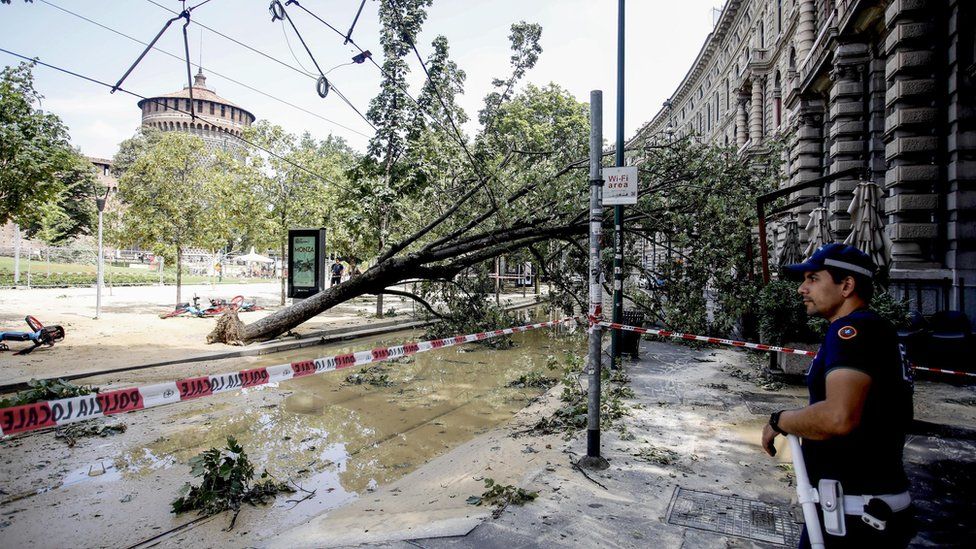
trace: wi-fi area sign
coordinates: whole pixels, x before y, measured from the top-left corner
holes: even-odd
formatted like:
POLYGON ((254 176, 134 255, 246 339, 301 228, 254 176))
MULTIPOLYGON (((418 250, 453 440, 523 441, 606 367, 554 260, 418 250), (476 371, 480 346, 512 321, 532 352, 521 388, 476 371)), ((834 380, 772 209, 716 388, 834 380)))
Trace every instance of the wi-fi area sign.
POLYGON ((638 167, 615 167, 613 168, 602 168, 604 183, 602 205, 621 205, 636 204, 638 196, 638 167))

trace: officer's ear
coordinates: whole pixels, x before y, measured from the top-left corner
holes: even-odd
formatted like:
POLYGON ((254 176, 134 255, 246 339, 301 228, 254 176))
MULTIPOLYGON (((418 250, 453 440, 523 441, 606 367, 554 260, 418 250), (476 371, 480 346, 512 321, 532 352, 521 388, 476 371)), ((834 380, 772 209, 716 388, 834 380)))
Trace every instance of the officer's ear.
POLYGON ((844 298, 848 298, 855 293, 856 285, 856 281, 854 277, 850 275, 844 277, 841 283, 841 291, 844 298))

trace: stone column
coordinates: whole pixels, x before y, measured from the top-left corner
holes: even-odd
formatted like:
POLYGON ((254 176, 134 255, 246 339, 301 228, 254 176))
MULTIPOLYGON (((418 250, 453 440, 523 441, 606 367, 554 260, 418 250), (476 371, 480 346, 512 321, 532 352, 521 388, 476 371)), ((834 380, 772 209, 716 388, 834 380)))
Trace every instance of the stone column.
POLYGON ((740 149, 745 146, 749 138, 749 134, 747 126, 746 99, 740 95, 737 101, 736 123, 736 139, 737 147, 740 149))
POLYGON ((816 36, 815 19, 815 6, 814 0, 799 0, 798 7, 798 19, 797 28, 795 36, 797 61, 797 71, 811 50, 816 36))
MULTIPOLYGON (((819 96, 800 97, 797 113, 797 124, 794 145, 790 148, 789 157, 791 178, 788 184, 795 185, 818 178, 823 175, 822 149, 823 145, 824 101, 819 96)), ((820 204, 811 201, 798 207, 797 211, 799 224, 804 227, 808 219, 809 212, 820 204)), ((822 191, 818 186, 801 190, 791 194, 790 201, 795 201, 805 197, 820 196, 822 191)))
POLYGON ((752 78, 751 97, 751 108, 749 120, 749 136, 753 146, 760 145, 763 135, 763 80, 758 76, 754 75, 752 78))
MULTIPOLYGON (((830 74, 832 85, 829 91, 829 106, 828 111, 830 148, 828 152, 831 174, 854 168, 866 169, 868 165, 865 143, 868 133, 864 79, 867 74, 868 48, 864 43, 839 44, 835 49, 833 68, 830 74)), ((846 238, 850 230, 850 219, 847 210, 853 197, 853 191, 861 178, 861 173, 833 181, 827 185, 826 192, 830 228, 836 241, 846 238)))
POLYGON ((941 176, 939 162, 938 111, 936 107, 941 100, 935 67, 942 61, 936 54, 935 20, 940 0, 896 0, 886 8, 885 23, 888 33, 885 41, 886 63, 886 109, 889 114, 885 121, 885 159, 888 165, 886 176, 886 213, 888 217, 887 231, 893 242, 893 270, 913 270, 939 268, 942 262, 934 256, 939 229, 935 219, 939 203, 938 190, 941 176))

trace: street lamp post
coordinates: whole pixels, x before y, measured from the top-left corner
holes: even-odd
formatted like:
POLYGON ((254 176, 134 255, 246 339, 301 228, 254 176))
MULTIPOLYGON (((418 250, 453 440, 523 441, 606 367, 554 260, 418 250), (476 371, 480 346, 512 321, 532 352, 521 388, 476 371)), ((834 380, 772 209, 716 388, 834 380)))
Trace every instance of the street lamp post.
POLYGON ((98 255, 97 268, 96 291, 96 306, 95 319, 100 318, 101 296, 102 289, 104 282, 104 264, 103 241, 103 214, 110 188, 106 188, 104 196, 96 197, 96 204, 98 211, 98 255))
MULTIPOLYGON (((617 117, 615 157, 615 166, 622 168, 625 164, 624 109, 625 51, 625 0, 618 0, 617 103, 617 117)), ((619 324, 622 320, 623 300, 622 290, 623 286, 623 265, 624 239, 622 229, 624 213, 622 205, 614 205, 613 275, 612 300, 612 321, 619 324)), ((611 369, 619 368, 620 354, 620 330, 611 330, 611 369)))

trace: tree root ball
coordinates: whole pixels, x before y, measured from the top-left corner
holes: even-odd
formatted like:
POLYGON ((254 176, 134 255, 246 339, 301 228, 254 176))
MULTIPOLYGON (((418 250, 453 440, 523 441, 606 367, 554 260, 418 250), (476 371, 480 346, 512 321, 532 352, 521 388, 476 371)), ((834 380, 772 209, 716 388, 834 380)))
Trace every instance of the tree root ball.
POLYGON ((219 317, 213 330, 207 337, 207 344, 218 343, 223 343, 231 345, 244 345, 245 324, 240 320, 236 311, 228 309, 219 317))

